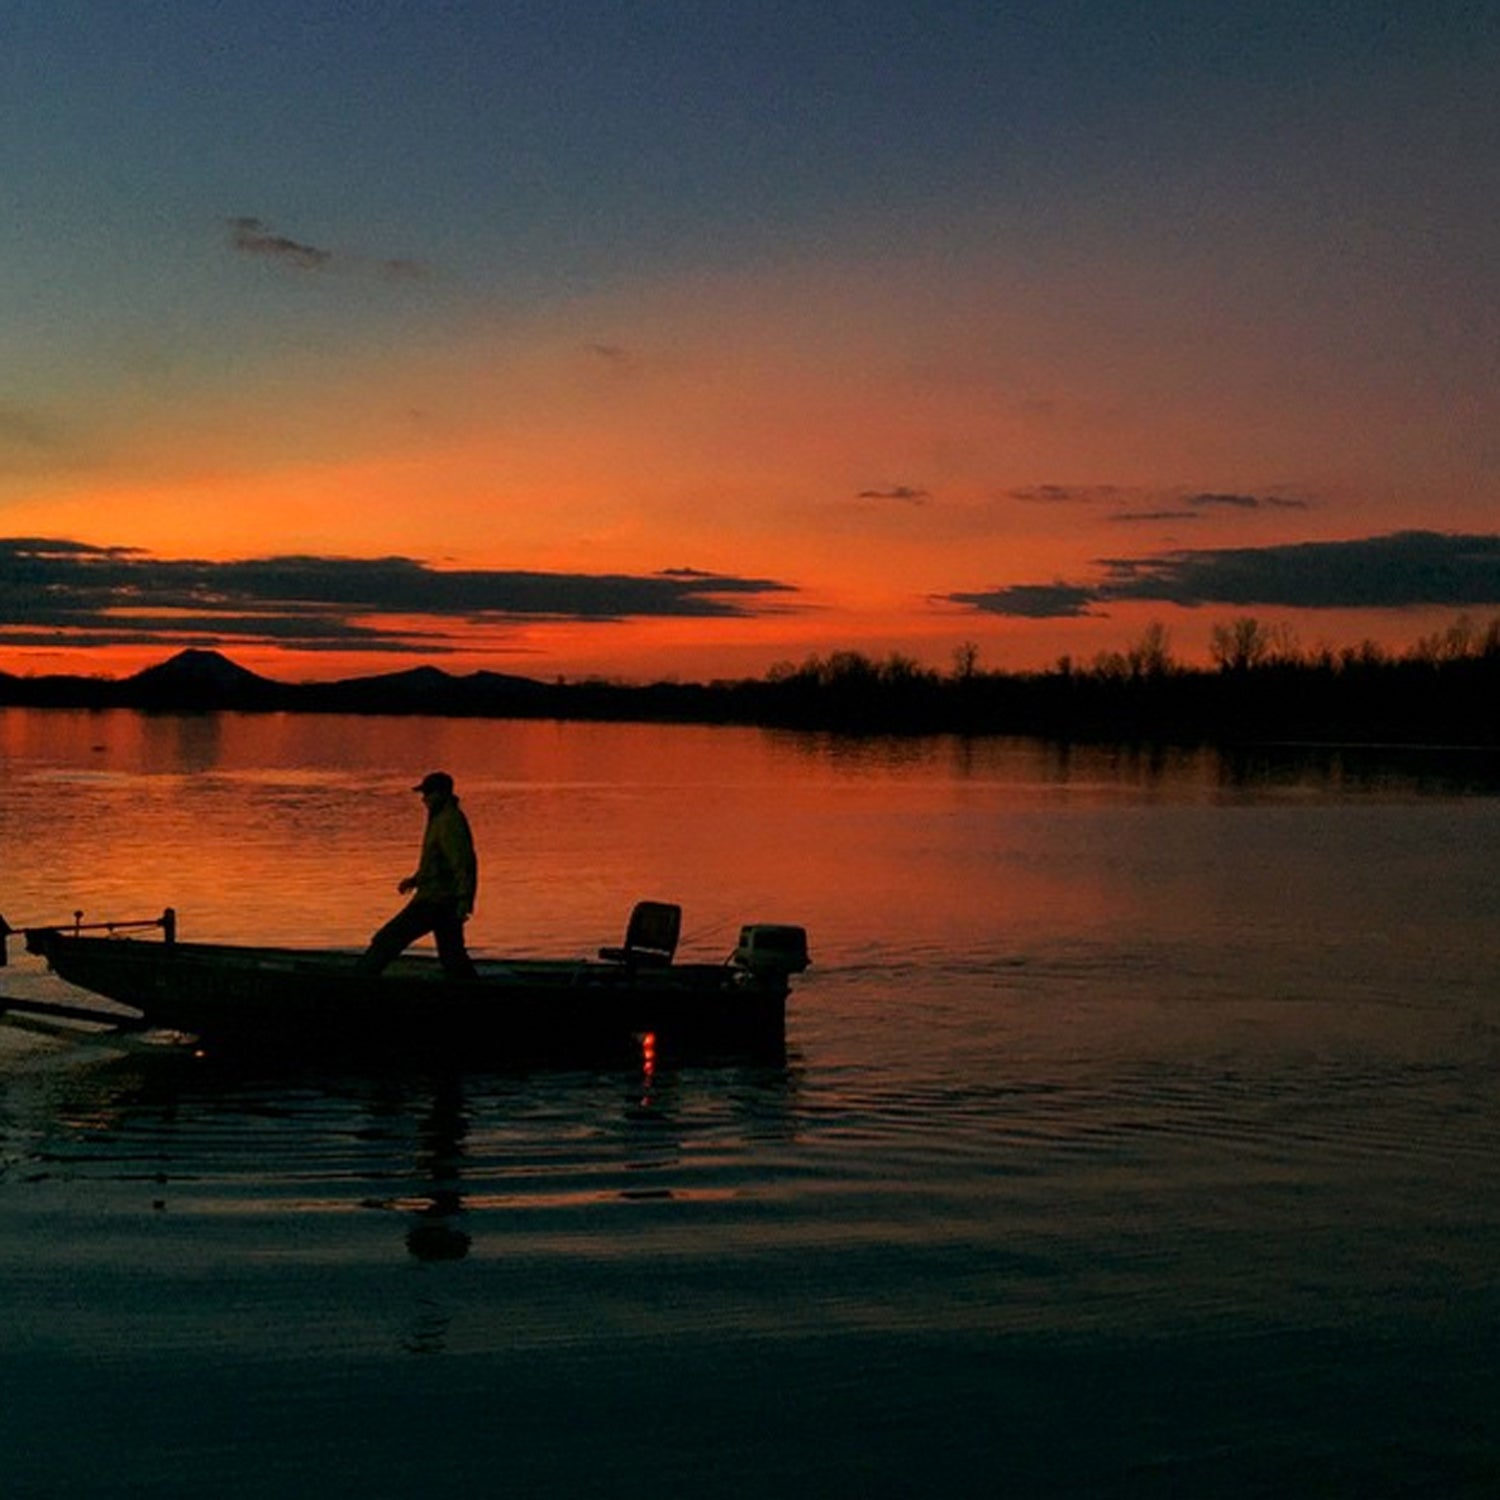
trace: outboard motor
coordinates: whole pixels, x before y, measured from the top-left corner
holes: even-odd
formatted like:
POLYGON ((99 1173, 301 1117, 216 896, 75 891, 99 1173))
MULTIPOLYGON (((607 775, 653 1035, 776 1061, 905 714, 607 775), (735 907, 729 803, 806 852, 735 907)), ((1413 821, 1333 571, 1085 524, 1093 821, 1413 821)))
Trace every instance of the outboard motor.
POLYGON ((785 924, 752 924, 741 927, 738 944, 731 957, 732 963, 758 977, 781 978, 804 971, 810 963, 805 929, 801 926, 785 924))

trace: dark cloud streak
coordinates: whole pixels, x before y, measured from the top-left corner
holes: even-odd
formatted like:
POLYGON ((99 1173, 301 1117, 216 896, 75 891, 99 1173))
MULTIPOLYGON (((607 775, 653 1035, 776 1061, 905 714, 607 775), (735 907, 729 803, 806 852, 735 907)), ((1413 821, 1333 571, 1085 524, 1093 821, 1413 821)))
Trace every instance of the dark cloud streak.
POLYGON ((273 233, 263 221, 254 217, 235 217, 228 221, 231 243, 236 250, 248 255, 266 258, 297 270, 316 271, 325 268, 333 258, 332 252, 273 233))
POLYGON ((231 247, 239 253, 280 265, 296 272, 318 273, 335 269, 372 271, 385 278, 395 280, 418 279, 428 274, 429 268, 424 261, 407 257, 373 259, 362 255, 337 252, 276 233, 262 220, 251 216, 237 216, 227 220, 231 247))
POLYGON ((924 504, 932 497, 926 489, 902 484, 884 490, 868 489, 858 492, 857 498, 863 500, 893 500, 918 505, 924 504))
POLYGON ((349 646, 364 650, 436 651, 455 633, 524 623, 613 622, 646 618, 746 618, 778 608, 768 599, 796 591, 784 582, 679 569, 652 575, 542 573, 518 570, 437 570, 418 560, 398 556, 368 559, 292 555, 224 562, 158 559, 136 550, 49 539, 0 538, 0 637, 15 645, 40 631, 75 633, 92 641, 172 640, 193 634, 208 639, 261 639, 304 650, 349 646), (381 624, 382 617, 423 621, 421 628, 381 624))
POLYGON ((1095 602, 1095 594, 1089 589, 1058 582, 1050 585, 1014 585, 976 593, 956 593, 940 596, 941 602, 964 605, 980 612, 1020 618, 1041 619, 1084 617, 1097 612, 1091 607, 1095 602))
POLYGON ((1029 503, 1054 504, 1094 504, 1102 502, 1116 502, 1129 493, 1117 487, 1105 485, 1095 486, 1047 483, 1013 489, 1008 492, 1009 498, 1029 503))
POLYGON ((1204 492, 1188 496, 1185 504, 1200 509, 1219 507, 1250 511, 1264 509, 1308 509, 1308 503, 1304 500, 1274 496, 1261 496, 1233 493, 1204 492))
POLYGON ((1394 609, 1425 606, 1462 608, 1500 605, 1500 535, 1406 531, 1361 539, 1280 544, 1256 548, 1177 550, 1140 558, 1100 559, 1101 576, 1095 582, 1009 585, 982 592, 945 594, 940 599, 987 613, 1028 618, 1072 618, 1100 612, 1101 607, 1120 602, 1166 603, 1188 608, 1217 605, 1303 609, 1394 609))
POLYGON ((1073 485, 1049 483, 1013 489, 1008 492, 1009 498, 1027 503, 1053 505, 1121 505, 1133 500, 1140 503, 1153 503, 1156 508, 1140 511, 1121 511, 1108 519, 1125 521, 1187 518, 1215 510, 1253 511, 1290 509, 1305 510, 1311 508, 1306 500, 1273 495, 1207 491, 1184 494, 1179 490, 1141 491, 1110 485, 1073 485))

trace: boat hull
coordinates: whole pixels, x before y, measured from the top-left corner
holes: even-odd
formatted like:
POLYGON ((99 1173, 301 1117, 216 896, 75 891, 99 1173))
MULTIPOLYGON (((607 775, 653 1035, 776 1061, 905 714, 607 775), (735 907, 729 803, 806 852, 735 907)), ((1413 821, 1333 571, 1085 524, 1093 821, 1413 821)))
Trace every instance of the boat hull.
POLYGON ((662 1056, 769 1055, 784 1047, 787 983, 783 977, 751 974, 728 965, 668 965, 652 968, 588 961, 479 961, 476 980, 449 980, 434 959, 405 955, 378 976, 360 972, 354 954, 85 936, 50 930, 34 934, 34 945, 64 981, 140 1012, 140 1024, 191 1034, 206 1046, 253 1046, 287 1052, 376 1049, 404 1053, 432 1049, 495 1061, 538 1057, 639 1058, 643 1045, 662 1056))

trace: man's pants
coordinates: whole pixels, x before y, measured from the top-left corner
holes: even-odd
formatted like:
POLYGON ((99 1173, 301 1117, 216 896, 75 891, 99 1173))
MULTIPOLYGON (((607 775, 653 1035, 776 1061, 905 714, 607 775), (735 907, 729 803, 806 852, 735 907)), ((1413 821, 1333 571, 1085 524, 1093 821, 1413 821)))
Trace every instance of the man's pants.
POLYGON ((414 898, 377 932, 358 964, 363 971, 378 974, 413 941, 429 933, 433 934, 444 973, 450 978, 471 979, 477 977, 475 968, 466 950, 462 921, 451 903, 414 898))

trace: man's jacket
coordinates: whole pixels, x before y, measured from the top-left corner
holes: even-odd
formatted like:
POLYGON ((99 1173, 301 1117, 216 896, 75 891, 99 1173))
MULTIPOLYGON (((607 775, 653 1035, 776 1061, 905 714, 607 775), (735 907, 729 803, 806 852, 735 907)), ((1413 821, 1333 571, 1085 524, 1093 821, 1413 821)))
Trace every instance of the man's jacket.
POLYGON ((424 834, 419 864, 415 877, 415 896, 422 901, 452 902, 461 916, 466 916, 473 910, 477 889, 477 858, 468 821, 454 796, 432 810, 424 834))

